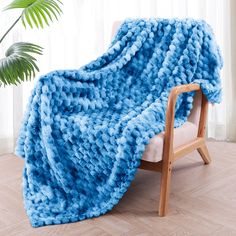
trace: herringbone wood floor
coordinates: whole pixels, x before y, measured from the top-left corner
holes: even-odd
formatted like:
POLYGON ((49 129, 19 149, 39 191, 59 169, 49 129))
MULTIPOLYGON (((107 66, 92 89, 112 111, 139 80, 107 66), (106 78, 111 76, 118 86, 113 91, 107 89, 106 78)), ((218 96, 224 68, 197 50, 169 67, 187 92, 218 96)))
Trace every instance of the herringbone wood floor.
POLYGON ((200 158, 197 153, 193 153, 186 158, 176 162, 173 173, 170 201, 170 210, 168 215, 163 218, 158 217, 156 212, 159 196, 159 191, 160 175, 157 173, 139 170, 131 187, 117 206, 109 213, 98 218, 71 224, 44 227, 35 229, 31 227, 24 211, 21 192, 21 175, 23 164, 22 160, 12 155, 6 155, 0 156, 0 236, 48 236, 59 235, 66 236, 89 235, 130 235, 155 235, 172 236, 176 235, 183 236, 188 235, 205 236, 203 235, 221 236, 236 235, 236 143, 207 142, 213 162, 208 166, 204 166, 200 158))

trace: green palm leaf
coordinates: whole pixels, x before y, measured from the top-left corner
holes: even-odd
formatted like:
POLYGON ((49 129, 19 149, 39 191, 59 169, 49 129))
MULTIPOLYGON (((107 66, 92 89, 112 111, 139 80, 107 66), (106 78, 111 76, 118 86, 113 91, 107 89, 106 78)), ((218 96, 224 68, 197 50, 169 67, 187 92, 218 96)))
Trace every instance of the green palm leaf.
POLYGON ((35 25, 38 29, 39 27, 43 28, 45 24, 49 26, 49 21, 53 21, 55 19, 57 20, 59 15, 63 12, 61 10, 59 5, 62 4, 59 0, 15 0, 4 9, 6 10, 11 9, 22 8, 24 9, 22 13, 22 22, 25 27, 26 27, 26 22, 32 29, 35 25))
POLYGON ((41 55, 42 53, 42 47, 39 46, 31 43, 19 42, 14 44, 7 50, 5 54, 5 58, 0 59, 0 84, 8 85, 11 84, 15 84, 15 85, 21 82, 22 81, 29 80, 35 76, 36 71, 40 71, 35 62, 37 60, 30 54, 37 54, 41 55))

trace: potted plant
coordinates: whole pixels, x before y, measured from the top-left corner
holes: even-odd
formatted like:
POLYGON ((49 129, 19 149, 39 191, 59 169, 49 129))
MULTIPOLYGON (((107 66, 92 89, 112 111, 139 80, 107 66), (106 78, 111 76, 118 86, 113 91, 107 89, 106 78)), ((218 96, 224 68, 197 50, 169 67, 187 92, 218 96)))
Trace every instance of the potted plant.
MULTIPOLYGON (((30 80, 35 77, 36 70, 39 71, 36 61, 35 55, 42 55, 42 47, 38 45, 32 43, 26 42, 16 42, 7 49, 4 58, 0 58, 0 85, 11 85, 9 84, 17 85, 23 81, 30 80)), ((15 0, 9 4, 4 10, 17 9, 23 9, 20 15, 6 32, 0 39, 0 47, 2 42, 8 34, 20 20, 23 24, 25 28, 28 24, 28 26, 32 27, 43 28, 55 19, 57 20, 59 15, 62 13, 60 6, 62 3, 58 0, 15 0)))

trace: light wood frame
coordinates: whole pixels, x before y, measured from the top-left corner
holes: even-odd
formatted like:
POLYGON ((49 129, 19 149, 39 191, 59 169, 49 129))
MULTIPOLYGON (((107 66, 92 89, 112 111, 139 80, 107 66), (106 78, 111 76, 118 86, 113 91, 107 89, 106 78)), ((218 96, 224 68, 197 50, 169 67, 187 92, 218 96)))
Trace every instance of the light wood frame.
POLYGON ((197 150, 202 158, 205 164, 209 164, 211 161, 205 141, 205 136, 206 124, 208 108, 208 102, 205 96, 202 92, 198 84, 188 84, 174 87, 171 91, 169 96, 168 101, 166 112, 166 120, 165 127, 164 142, 162 160, 158 162, 150 162, 142 160, 139 168, 154 171, 161 172, 160 197, 159 204, 159 208, 158 212, 159 216, 166 216, 168 209, 169 193, 171 177, 173 162, 178 159, 195 150, 197 150), (198 91, 202 94, 201 109, 199 122, 198 129, 198 133, 196 138, 190 142, 177 148, 173 148, 174 125, 175 111, 175 106, 178 95, 193 91, 198 91))

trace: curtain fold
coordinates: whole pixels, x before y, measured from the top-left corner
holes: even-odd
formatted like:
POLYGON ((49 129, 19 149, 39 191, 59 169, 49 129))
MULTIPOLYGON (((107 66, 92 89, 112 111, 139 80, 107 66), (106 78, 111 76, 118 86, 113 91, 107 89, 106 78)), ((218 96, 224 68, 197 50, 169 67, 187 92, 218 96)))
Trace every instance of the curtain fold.
MULTIPOLYGON (((103 53, 107 48, 111 39, 111 32, 113 21, 122 20, 128 17, 151 17, 168 18, 173 17, 184 18, 189 17, 199 19, 205 19, 213 28, 224 58, 224 67, 222 71, 222 79, 224 91, 222 104, 210 107, 208 121, 208 136, 220 140, 225 140, 236 141, 236 78, 236 59, 236 15, 236 2, 231 0, 160 0, 71 0, 69 1, 63 1, 63 15, 59 20, 43 30, 25 28, 19 23, 8 36, 0 47, 0 58, 3 57, 6 50, 13 42, 20 41, 26 41, 38 44, 44 47, 44 55, 39 57, 39 63, 40 71, 34 81, 24 83, 20 86, 12 86, 4 88, 0 88, 0 153, 13 152, 14 141, 17 137, 22 117, 29 95, 34 83, 40 75, 56 69, 75 69, 92 60, 103 53)), ((0 34, 1 36, 19 14, 19 11, 6 11, 0 13, 0 34)), ((1 9, 8 4, 11 0, 1 0, 0 5, 1 9)))
POLYGON ((235 0, 231 0, 230 4, 230 8, 231 22, 230 21, 231 29, 231 49, 230 47, 231 53, 231 79, 229 79, 228 89, 230 90, 230 96, 226 99, 228 106, 228 110, 227 111, 228 115, 227 126, 227 139, 236 141, 236 2, 235 0))

